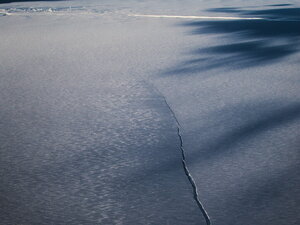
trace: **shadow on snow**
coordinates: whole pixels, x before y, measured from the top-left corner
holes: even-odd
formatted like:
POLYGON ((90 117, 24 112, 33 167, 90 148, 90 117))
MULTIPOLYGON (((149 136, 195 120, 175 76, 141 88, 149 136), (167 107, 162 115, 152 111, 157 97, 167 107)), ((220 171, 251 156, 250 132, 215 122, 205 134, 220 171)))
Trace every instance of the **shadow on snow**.
POLYGON ((192 59, 184 61, 174 69, 169 70, 166 75, 177 75, 190 74, 219 68, 226 69, 241 69, 266 64, 275 63, 281 60, 285 57, 295 53, 299 51, 300 21, 300 8, 281 8, 262 10, 244 10, 237 8, 218 8, 209 10, 210 12, 225 13, 230 13, 234 16, 243 17, 258 17, 262 19, 248 20, 243 19, 231 20, 226 20, 196 21, 184 23, 183 25, 193 28, 192 34, 197 35, 214 34, 218 34, 222 44, 205 47, 201 47, 191 51, 192 59))

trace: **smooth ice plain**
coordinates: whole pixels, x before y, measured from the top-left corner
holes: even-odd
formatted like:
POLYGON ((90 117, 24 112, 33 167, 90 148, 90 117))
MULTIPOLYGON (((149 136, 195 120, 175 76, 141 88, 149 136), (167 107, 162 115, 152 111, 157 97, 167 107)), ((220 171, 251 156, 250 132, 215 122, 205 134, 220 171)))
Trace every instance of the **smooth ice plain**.
POLYGON ((296 1, 283 2, 275 0, 260 1, 224 0, 203 1, 155 0, 48 1, 20 2, 7 0, 0 5, 0 225, 75 224, 128 225, 137 224, 208 225, 296 225, 300 223, 299 209, 300 89, 300 4, 296 1))

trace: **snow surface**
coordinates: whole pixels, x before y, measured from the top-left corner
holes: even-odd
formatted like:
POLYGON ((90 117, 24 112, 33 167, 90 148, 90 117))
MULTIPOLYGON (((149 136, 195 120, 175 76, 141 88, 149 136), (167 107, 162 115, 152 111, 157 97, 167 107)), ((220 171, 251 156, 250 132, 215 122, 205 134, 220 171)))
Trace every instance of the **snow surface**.
POLYGON ((297 1, 281 2, 276 0, 260 1, 223 0, 205 1, 187 0, 149 1, 144 0, 78 1, 17 2, 0 5, 0 159, 0 224, 207 224, 194 198, 193 188, 183 168, 181 147, 183 147, 186 165, 197 187, 198 197, 209 216, 212 224, 225 225, 299 224, 299 160, 300 96, 299 92, 300 6, 297 1))

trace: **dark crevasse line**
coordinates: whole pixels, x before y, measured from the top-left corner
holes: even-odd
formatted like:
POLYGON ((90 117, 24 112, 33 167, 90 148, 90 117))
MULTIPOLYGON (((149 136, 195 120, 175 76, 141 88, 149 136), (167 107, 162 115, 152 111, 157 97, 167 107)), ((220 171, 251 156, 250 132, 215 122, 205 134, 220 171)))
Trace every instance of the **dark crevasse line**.
POLYGON ((167 101, 166 97, 153 85, 151 85, 154 90, 162 97, 165 103, 176 123, 177 129, 177 133, 180 143, 180 147, 182 158, 183 159, 181 159, 184 171, 192 187, 193 191, 194 199, 196 202, 202 214, 205 219, 207 225, 211 225, 212 224, 209 216, 199 198, 199 196, 196 184, 189 170, 186 162, 185 151, 183 147, 183 139, 180 130, 181 125, 180 124, 175 113, 167 101))
POLYGON ((179 138, 180 142, 180 147, 182 155, 182 163, 184 171, 193 189, 194 199, 195 200, 205 219, 207 225, 211 225, 211 221, 209 216, 199 198, 197 187, 195 182, 188 168, 185 158, 185 151, 183 147, 183 141, 182 136, 180 132, 180 124, 174 112, 166 100, 164 96, 162 96, 166 104, 174 118, 176 122, 177 128, 177 134, 179 138))

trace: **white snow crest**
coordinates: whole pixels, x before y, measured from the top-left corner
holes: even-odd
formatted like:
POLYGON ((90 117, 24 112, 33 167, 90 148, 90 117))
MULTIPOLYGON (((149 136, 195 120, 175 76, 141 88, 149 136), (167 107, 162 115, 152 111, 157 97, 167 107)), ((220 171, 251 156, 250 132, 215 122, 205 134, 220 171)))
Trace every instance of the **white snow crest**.
POLYGON ((221 17, 203 16, 191 16, 173 15, 154 15, 136 14, 130 14, 127 16, 140 17, 158 18, 172 18, 189 19, 206 19, 223 20, 260 20, 264 18, 256 17, 221 17))

